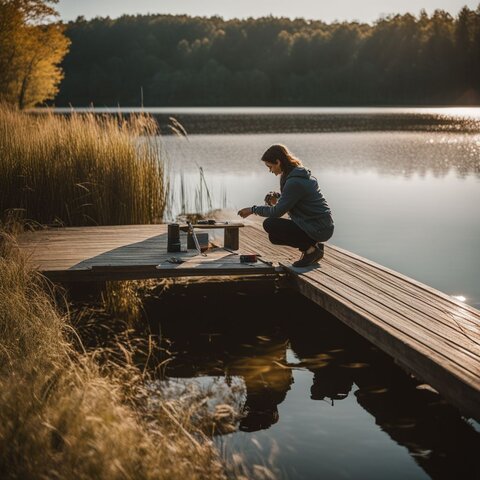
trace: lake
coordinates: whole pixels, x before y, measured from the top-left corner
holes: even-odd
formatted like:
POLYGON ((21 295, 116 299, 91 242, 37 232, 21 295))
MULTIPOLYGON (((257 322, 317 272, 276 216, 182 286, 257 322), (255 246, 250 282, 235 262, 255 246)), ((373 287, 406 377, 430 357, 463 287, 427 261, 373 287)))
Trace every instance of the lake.
POLYGON ((458 411, 427 386, 409 376, 386 355, 300 294, 258 285, 232 293, 224 281, 207 291, 198 286, 172 287, 157 298, 152 297, 144 306, 150 325, 149 333, 159 333, 166 353, 163 364, 163 378, 151 387, 153 392, 158 388, 175 398, 192 389, 205 392, 210 406, 234 403, 244 415, 232 425, 236 432, 215 435, 214 439, 224 457, 232 464, 248 465, 243 478, 334 479, 426 479, 479 478, 480 425, 472 420, 463 418, 458 411), (265 476, 264 467, 274 475, 265 476))
MULTIPOLYGON (((153 330, 160 334, 168 355, 161 387, 174 390, 194 385, 211 392, 212 401, 221 403, 223 394, 234 395, 245 416, 236 423, 237 432, 214 437, 219 449, 234 463, 240 454, 260 479, 265 465, 278 478, 311 479, 371 479, 479 478, 480 424, 464 417, 427 386, 409 376, 381 352, 306 299, 294 293, 260 290, 249 294, 224 292, 219 285, 214 293, 196 293, 193 288, 159 297, 144 307, 153 330)), ((210 207, 227 209, 231 219, 241 207, 261 204, 266 192, 278 189, 278 178, 270 174, 259 158, 272 143, 284 143, 311 169, 332 209, 336 226, 331 242, 434 287, 476 307, 480 308, 480 123, 480 109, 322 109, 246 109, 181 109, 145 109, 158 118, 163 132, 168 133, 168 116, 175 116, 187 130, 189 136, 162 135, 158 140, 167 159, 172 188, 170 219, 179 214, 184 203, 186 211, 207 211, 210 207)))
POLYGON ((233 215, 240 208, 262 203, 266 192, 279 189, 278 178, 269 173, 260 160, 262 153, 273 143, 284 143, 314 173, 333 211, 336 227, 331 243, 359 254, 459 298, 476 307, 480 307, 480 224, 479 220, 480 188, 480 109, 442 109, 433 114, 434 109, 345 109, 312 109, 313 125, 330 116, 335 120, 325 120, 325 127, 316 132, 284 132, 286 117, 290 116, 292 125, 309 114, 303 109, 258 113, 272 119, 269 129, 278 129, 279 133, 223 133, 222 114, 236 119, 228 125, 251 124, 251 117, 257 115, 243 108, 236 115, 228 109, 213 110, 216 123, 207 123, 211 133, 194 134, 196 125, 209 115, 203 108, 189 124, 193 109, 187 109, 187 117, 183 119, 184 109, 169 112, 182 122, 187 131, 193 130, 188 137, 166 136, 160 137, 174 175, 173 215, 178 213, 181 205, 179 180, 181 176, 190 198, 189 210, 208 209, 205 188, 200 192, 199 167, 202 167, 214 208, 229 208, 233 215), (353 117, 374 117, 364 123, 361 131, 330 131, 331 124, 350 124, 353 117), (412 118, 410 126, 401 130, 395 115, 412 118), (367 127, 370 122, 375 124, 372 130, 367 127))
MULTIPOLYGON (((174 178, 173 216, 179 211, 181 182, 190 195, 189 210, 206 210, 211 206, 230 210, 232 219, 239 208, 261 203, 266 192, 278 189, 278 178, 270 174, 259 158, 272 143, 285 143, 316 176, 334 214, 336 229, 331 242, 432 286, 478 308, 480 304, 480 142, 479 109, 180 109, 151 113, 176 117, 189 132, 188 137, 162 136, 161 140, 174 178), (199 174, 201 166, 211 197, 210 205, 199 174)), ((238 433, 218 438, 225 455, 244 454, 250 463, 273 464, 279 477, 312 479, 319 478, 447 478, 478 475, 478 464, 472 451, 479 446, 478 424, 451 412, 434 393, 422 390, 401 370, 357 336, 340 325, 300 299, 290 299, 288 306, 271 297, 266 298, 241 302, 234 307, 239 319, 229 314, 229 327, 205 324, 195 334, 171 333, 165 325, 167 337, 179 348, 166 374, 170 379, 185 378, 212 386, 239 379, 246 392, 242 405, 248 414, 238 433), (244 327, 251 310, 256 311, 254 328, 244 327), (299 322, 293 304, 306 320, 310 314, 316 322, 299 322), (261 320, 272 314, 278 322, 265 326, 261 320), (230 326, 238 321, 242 329, 230 326), (260 314, 262 304, 267 313, 260 314)), ((216 298, 205 300, 218 305, 216 298)))

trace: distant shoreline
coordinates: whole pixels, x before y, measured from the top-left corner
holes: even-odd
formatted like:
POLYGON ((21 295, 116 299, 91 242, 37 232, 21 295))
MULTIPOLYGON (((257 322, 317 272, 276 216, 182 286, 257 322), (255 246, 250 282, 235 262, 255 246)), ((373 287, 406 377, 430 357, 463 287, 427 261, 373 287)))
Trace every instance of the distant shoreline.
POLYGON ((467 133, 478 133, 480 129, 480 107, 310 107, 144 107, 117 108, 95 107, 82 107, 78 108, 64 108, 34 109, 29 111, 35 114, 52 113, 62 115, 78 114, 111 115, 130 116, 144 113, 153 117, 158 124, 162 134, 172 134, 170 126, 172 116, 182 125, 188 134, 239 134, 262 133, 302 133, 384 131, 424 131, 467 133))
POLYGON ((220 106, 178 106, 156 107, 123 106, 111 107, 80 106, 64 107, 37 107, 28 111, 41 111, 52 110, 56 113, 68 113, 72 111, 80 113, 86 112, 103 113, 117 113, 118 111, 132 113, 167 113, 171 112, 188 113, 192 112, 197 114, 206 113, 231 113, 235 114, 250 113, 279 113, 287 112, 291 114, 316 113, 322 113, 326 114, 330 113, 337 114, 366 113, 370 114, 381 113, 396 113, 402 110, 406 113, 442 113, 449 114, 453 113, 461 115, 461 110, 465 110, 465 113, 477 109, 480 118, 480 105, 475 106, 439 105, 423 106, 412 105, 408 106, 391 105, 387 106, 311 106, 220 106), (460 112, 452 112, 452 110, 457 110, 460 112), (412 112, 407 112, 407 110, 412 110, 412 112))

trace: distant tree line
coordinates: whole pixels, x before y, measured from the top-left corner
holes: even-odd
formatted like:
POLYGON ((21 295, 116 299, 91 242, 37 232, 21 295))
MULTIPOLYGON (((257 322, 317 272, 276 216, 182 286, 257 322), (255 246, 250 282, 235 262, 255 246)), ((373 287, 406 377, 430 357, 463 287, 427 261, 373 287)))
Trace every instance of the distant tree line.
POLYGON ((480 104, 480 7, 475 10, 464 7, 455 18, 440 9, 429 15, 423 10, 417 17, 410 14, 389 16, 380 19, 372 25, 350 22, 328 24, 321 21, 268 17, 247 20, 165 15, 124 16, 117 19, 97 18, 87 21, 81 17, 67 25, 66 34, 71 41, 71 48, 63 63, 65 74, 55 105, 140 106, 142 91, 144 106, 202 105, 328 105, 421 104, 480 104))

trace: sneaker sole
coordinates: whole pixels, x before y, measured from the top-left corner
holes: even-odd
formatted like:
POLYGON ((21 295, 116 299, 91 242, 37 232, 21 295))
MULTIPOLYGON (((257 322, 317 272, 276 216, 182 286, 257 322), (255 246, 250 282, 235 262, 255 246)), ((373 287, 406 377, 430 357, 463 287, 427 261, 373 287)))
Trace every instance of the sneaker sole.
POLYGON ((300 261, 298 261, 291 264, 293 265, 291 266, 300 268, 304 267, 309 266, 320 261, 323 257, 324 256, 324 252, 322 252, 322 254, 318 257, 315 259, 308 262, 303 263, 300 261))

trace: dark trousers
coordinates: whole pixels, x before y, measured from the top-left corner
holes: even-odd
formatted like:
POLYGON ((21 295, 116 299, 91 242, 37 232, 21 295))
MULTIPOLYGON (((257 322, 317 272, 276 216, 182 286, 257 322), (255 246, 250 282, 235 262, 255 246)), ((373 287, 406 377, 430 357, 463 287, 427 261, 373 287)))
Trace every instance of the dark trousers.
POLYGON ((284 218, 277 218, 269 217, 264 220, 263 224, 264 230, 268 233, 270 242, 277 245, 285 245, 297 248, 302 251, 306 251, 309 247, 314 245, 319 242, 328 240, 333 235, 333 226, 325 231, 325 239, 316 240, 307 235, 306 232, 296 225, 292 220, 284 218))

